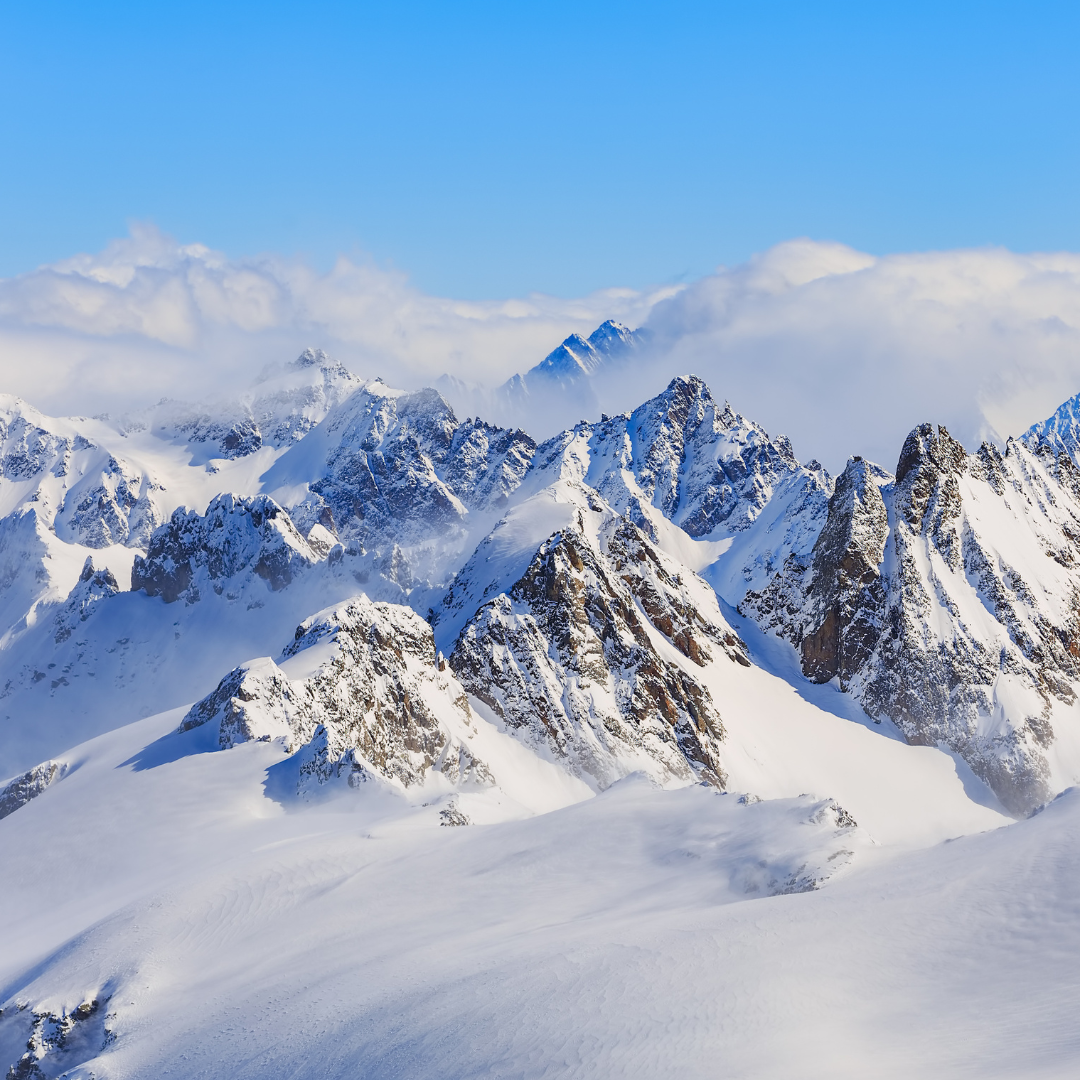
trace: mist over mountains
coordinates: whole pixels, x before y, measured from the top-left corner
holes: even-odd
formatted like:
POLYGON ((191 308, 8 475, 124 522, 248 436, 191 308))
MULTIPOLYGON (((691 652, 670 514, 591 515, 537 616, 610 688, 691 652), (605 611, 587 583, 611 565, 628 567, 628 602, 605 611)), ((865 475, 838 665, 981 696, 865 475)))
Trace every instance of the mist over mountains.
POLYGON ((792 241, 700 280, 648 289, 614 288, 584 298, 526 297, 477 302, 425 296, 397 272, 341 258, 327 273, 275 255, 235 260, 196 244, 181 245, 148 227, 135 227, 131 236, 96 255, 82 255, 0 282, 0 345, 14 358, 8 389, 54 414, 116 412, 167 397, 197 399, 194 387, 239 394, 266 364, 297 353, 314 340, 355 372, 412 390, 435 383, 442 375, 488 392, 528 370, 573 332, 585 338, 606 319, 649 331, 651 344, 631 376, 594 382, 594 395, 576 415, 535 414, 529 431, 542 439, 579 420, 631 409, 683 372, 696 371, 722 396, 837 472, 851 453, 886 462, 909 431, 924 418, 926 393, 932 385, 938 419, 971 450, 988 434, 1000 442, 1048 414, 1080 384, 1076 329, 1080 322, 1080 265, 1071 254, 1024 255, 993 249, 873 257, 835 243, 792 241))

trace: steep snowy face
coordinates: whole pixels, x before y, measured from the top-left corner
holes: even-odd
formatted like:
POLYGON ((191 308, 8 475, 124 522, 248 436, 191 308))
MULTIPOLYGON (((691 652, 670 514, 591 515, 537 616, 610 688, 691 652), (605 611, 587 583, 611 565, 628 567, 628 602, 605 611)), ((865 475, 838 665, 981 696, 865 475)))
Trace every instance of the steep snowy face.
POLYGON ((334 412, 304 442, 282 458, 263 479, 267 491, 279 487, 302 493, 291 510, 303 529, 317 522, 342 538, 359 540, 371 552, 398 565, 387 570, 407 588, 413 576, 436 574, 445 555, 460 549, 471 526, 470 516, 497 513, 521 482, 536 446, 524 432, 496 428, 479 420, 458 421, 449 405, 434 389, 402 394, 375 383, 358 392, 334 412))
POLYGON ((1051 417, 1044 421, 1034 424, 1019 439, 1034 453, 1048 453, 1055 458, 1061 453, 1066 454, 1074 464, 1080 465, 1080 393, 1062 404, 1051 417))
POLYGON ((726 404, 720 407, 705 384, 695 376, 675 378, 664 393, 634 411, 627 426, 638 484, 656 507, 693 537, 735 532, 748 527, 766 505, 778 483, 800 469, 789 442, 783 435, 773 441, 759 426, 742 418, 726 404))
POLYGON ((463 743, 471 729, 471 712, 464 693, 435 651, 431 628, 408 608, 359 598, 311 617, 298 628, 293 642, 284 650, 280 665, 267 657, 241 665, 225 676, 214 691, 191 708, 180 726, 181 732, 209 725, 221 750, 252 740, 281 740, 288 753, 296 755, 296 780, 300 794, 340 777, 353 787, 375 775, 406 786, 421 783, 434 768, 456 784, 492 784, 488 769, 463 743))
POLYGON ((99 422, 82 419, 59 419, 47 417, 17 398, 0 396, 0 515, 32 507, 44 525, 66 542, 99 549, 116 544, 143 546, 153 529, 164 519, 159 494, 164 488, 152 473, 109 451, 100 443, 101 436, 116 435, 99 422))
POLYGON ((726 536, 750 528, 782 483, 804 473, 786 437, 771 439, 763 429, 735 413, 729 405, 718 406, 706 384, 695 376, 675 378, 665 391, 628 415, 605 419, 599 424, 581 424, 541 445, 533 461, 538 481, 563 477, 585 480, 621 512, 645 501, 694 538, 726 536))
MULTIPOLYGON (((675 378, 665 391, 630 414, 603 418, 599 424, 582 423, 540 445, 521 491, 524 495, 561 480, 585 483, 595 489, 617 513, 626 515, 663 547, 664 522, 673 523, 679 536, 716 543, 725 555, 703 572, 720 597, 737 605, 748 589, 763 589, 790 556, 807 557, 825 522, 833 480, 816 461, 802 467, 785 437, 770 438, 763 428, 739 416, 727 405, 719 406, 706 385, 694 376, 675 378)), ((677 541, 670 548, 679 558, 686 545, 677 541)))
POLYGON ((204 516, 181 507, 151 538, 146 558, 136 556, 132 571, 131 586, 133 591, 143 590, 150 596, 160 596, 169 604, 182 598, 188 603, 198 602, 204 590, 221 594, 227 584, 236 589, 240 587, 239 575, 258 576, 274 590, 285 588, 302 571, 320 561, 320 556, 299 533, 286 512, 265 494, 245 499, 228 493, 213 500, 204 516))
POLYGON ((1080 475, 1064 452, 1055 459, 1048 445, 1035 455, 1021 442, 1010 442, 1004 455, 988 444, 969 456, 944 428, 921 425, 906 440, 892 485, 881 471, 854 459, 836 485, 827 520, 809 560, 789 559, 767 588, 746 596, 741 610, 798 648, 804 674, 817 682, 837 677, 873 717, 892 719, 910 743, 946 745, 964 757, 1012 811, 1026 813, 1063 786, 1075 736, 1070 713, 1080 672, 1080 584, 1076 568, 1080 552, 1080 475))
MULTIPOLYGON (((615 514, 587 488, 580 488, 580 505, 571 523, 543 542, 516 583, 490 598, 462 628, 449 661, 464 686, 535 749, 565 763, 576 774, 601 789, 630 772, 643 769, 664 783, 687 783, 699 778, 722 788, 724 781, 720 747, 724 728, 708 688, 692 672, 719 657, 747 665, 743 644, 725 623, 706 584, 656 550, 638 527, 615 514)), ((467 566, 462 576, 467 582, 475 568, 467 566)))
POLYGON ((575 333, 568 337, 542 361, 523 375, 514 376, 499 391, 511 398, 560 390, 568 390, 583 382, 605 365, 625 359, 642 346, 646 340, 646 331, 640 330, 634 331, 609 319, 600 326, 586 339, 575 333))

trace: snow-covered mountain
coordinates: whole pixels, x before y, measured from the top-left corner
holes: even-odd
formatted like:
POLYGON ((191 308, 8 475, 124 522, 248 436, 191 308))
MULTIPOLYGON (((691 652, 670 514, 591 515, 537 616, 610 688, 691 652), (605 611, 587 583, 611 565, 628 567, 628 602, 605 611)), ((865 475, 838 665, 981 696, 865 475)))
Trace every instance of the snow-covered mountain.
POLYGON ((564 390, 580 387, 588 378, 604 367, 618 364, 642 346, 647 340, 647 331, 640 329, 635 331, 608 319, 586 339, 577 334, 571 334, 541 362, 525 373, 513 376, 499 391, 509 399, 515 400, 551 390, 564 390))
POLYGON ((477 414, 497 419, 502 424, 548 433, 581 417, 599 413, 599 404, 595 382, 626 370, 632 361, 641 357, 651 337, 646 328, 634 330, 608 319, 586 338, 576 333, 571 334, 539 363, 527 371, 516 374, 500 386, 493 388, 468 383, 448 374, 441 376, 433 385, 463 415, 477 414))
MULTIPOLYGON (((523 429, 463 420, 436 389, 407 392, 363 380, 310 349, 230 403, 156 406, 123 420, 45 417, 24 402, 3 400, 0 454, 0 859, 21 871, 0 892, 0 920, 18 943, 1 962, 0 1051, 13 1076, 267 1075, 331 1039, 318 1068, 289 1064, 292 1075, 353 1075, 361 1054, 373 1075, 712 1075, 707 1042, 676 1025, 632 1068, 604 1051, 583 1066, 582 1049, 607 1022, 606 1005, 567 1020, 576 1058, 558 1064, 508 1020, 524 989, 491 958, 545 925, 550 947, 506 952, 558 984, 557 954, 586 956, 587 983, 606 989, 635 978, 617 955, 622 932, 653 979, 668 936, 716 917, 732 928, 811 911, 824 941, 853 925, 876 880, 906 896, 925 881, 997 858, 1007 881, 1023 881, 1024 842, 969 835, 995 829, 1057 852, 1074 816, 1069 788, 1080 780, 1080 457, 1068 406, 1018 440, 968 453, 942 428, 920 425, 903 444, 895 474, 855 457, 836 479, 686 375, 627 414, 581 422, 538 445, 523 429), (486 970, 500 1002, 420 1015, 425 985, 445 1002, 486 970), (458 1023, 486 1032, 478 1063, 467 1068, 445 1040, 458 1023), (205 1049, 235 1003, 248 1035, 205 1049), (821 891, 841 897, 834 908, 775 907, 821 891), (385 1017, 408 1017, 408 1036, 385 1017), (418 979, 421 953, 436 966, 418 979), (1009 823, 1054 803, 1032 822, 1009 823)), ((609 322, 587 340, 571 337, 520 383, 561 391, 641 346, 638 335, 609 322)), ((693 960, 705 940, 693 929, 670 961, 688 968, 698 999, 742 993, 751 969, 736 962, 722 987, 693 960)), ((868 1056, 826 1056, 829 1075, 868 1075, 868 1056)), ((1028 1018, 1058 1014, 1019 974, 1028 1018)), ((795 1057, 782 1055, 745 1075, 791 1075, 795 1057)), ((919 949, 941 947, 926 898, 919 949)), ((768 1032, 784 1028, 788 996, 766 1008, 768 1032)), ((965 992, 986 995, 986 977, 974 971, 965 992)), ((626 1015, 655 1013, 658 991, 626 1015)), ((813 1015, 831 1040, 844 1025, 813 1015)))

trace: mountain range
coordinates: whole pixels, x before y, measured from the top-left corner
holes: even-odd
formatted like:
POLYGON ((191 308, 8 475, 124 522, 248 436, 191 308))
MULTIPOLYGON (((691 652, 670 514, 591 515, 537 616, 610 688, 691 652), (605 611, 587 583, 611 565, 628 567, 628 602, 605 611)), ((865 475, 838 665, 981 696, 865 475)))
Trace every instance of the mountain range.
MULTIPOLYGON (((656 979, 627 1016, 657 1015, 664 956, 681 957, 695 994, 714 992, 689 952, 652 943, 646 911, 711 911, 834 892, 839 913, 814 915, 826 938, 877 879, 932 882, 951 861, 1000 859, 1002 878, 1022 890, 1024 853, 1068 835, 1080 761, 1080 395, 1016 439, 968 451, 941 426, 920 424, 884 466, 853 456, 837 477, 736 411, 690 374, 630 412, 579 423, 539 443, 522 428, 531 409, 566 394, 594 415, 589 379, 644 347, 644 335, 607 321, 587 339, 575 335, 497 394, 522 427, 461 418, 439 388, 407 392, 359 378, 315 349, 267 373, 239 400, 192 405, 168 400, 132 415, 50 418, 16 398, 0 397, 0 777, 0 860, 26 869, 0 895, 0 920, 20 940, 1 967, 0 1049, 11 1077, 350 1075, 362 1052, 374 1075, 615 1075, 620 1068, 607 1004, 587 1004, 629 978, 656 979), (534 1017, 537 1039, 520 1034, 509 1003, 530 992, 489 948, 531 964, 552 994, 570 978, 572 1005, 534 1017), (489 928, 536 934, 545 895, 561 930, 534 957, 489 928), (330 918, 335 932, 307 940, 289 911, 330 918), (362 993, 333 950, 361 940, 362 993), (462 1024, 484 1036, 477 1065, 452 1031, 462 1024), (559 962, 582 932, 601 959, 559 962), (368 936, 334 891, 389 937, 368 936), (318 1070, 299 1063, 325 1039, 328 1059, 318 1070), (221 977, 182 960, 184 939, 221 977), (474 1010, 459 977, 486 981, 474 1010), (269 961, 276 933, 294 967, 269 961), (409 987, 431 978, 429 1011, 409 987), (602 908, 616 922, 586 931, 602 908), (267 1039, 281 1058, 259 1057, 267 1039)), ((711 1039, 674 1024, 625 1075, 707 1075, 711 1039)), ((788 1056, 750 1058, 731 1075, 788 1075, 807 1043, 798 1035, 788 1056)), ((823 1052, 821 1075, 867 1075, 868 1053, 823 1052)), ((940 948, 939 909, 926 899, 924 927, 912 948, 940 948)), ((789 999, 779 990, 764 1026, 787 1032, 789 999)), ((734 958, 727 992, 748 984, 751 960, 734 958)), ((973 1046, 986 1032, 969 1016, 957 1037, 973 1046)), ((1032 990, 1030 1009, 1056 1018, 1058 1005, 1032 990)), ((957 884, 957 911, 980 908, 957 884)), ((778 920, 812 910, 770 905, 778 920)))

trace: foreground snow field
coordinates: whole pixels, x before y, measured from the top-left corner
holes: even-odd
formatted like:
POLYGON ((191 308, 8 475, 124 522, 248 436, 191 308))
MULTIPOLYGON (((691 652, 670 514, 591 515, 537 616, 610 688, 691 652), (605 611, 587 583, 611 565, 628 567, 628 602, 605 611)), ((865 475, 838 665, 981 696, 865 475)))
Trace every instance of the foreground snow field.
POLYGON ((1068 1076, 1080 1063, 1080 1031, 1075 1023, 1080 939, 1080 798, 1070 790, 1034 818, 1016 824, 970 802, 937 773, 939 752, 876 739, 895 752, 894 775, 879 761, 861 796, 851 786, 849 815, 891 814, 890 844, 855 826, 820 792, 757 801, 699 786, 664 791, 639 774, 549 813, 464 828, 440 827, 440 794, 406 797, 375 781, 312 805, 267 795, 266 774, 284 758, 280 746, 257 742, 214 753, 199 729, 176 735, 177 712, 114 731, 70 753, 68 776, 2 823, 3 1011, 0 1039, 8 1063, 19 1061, 38 1015, 39 1043, 60 1018, 96 1001, 59 1046, 40 1055, 41 1075, 83 1077, 470 1077, 474 1076, 991 1077, 1068 1076), (928 843, 927 799, 945 842, 928 843))
MULTIPOLYGON (((0 399, 0 1066, 8 1080, 566 1077, 853 1078, 1076 1077, 1080 1065, 1080 486, 1079 397, 1017 441, 969 454, 943 429, 921 424, 905 441, 895 473, 855 457, 836 478, 684 376, 631 413, 579 424, 538 446, 528 434, 458 417, 435 390, 407 393, 358 378, 311 349, 229 405, 162 403, 133 417, 55 420, 14 399, 0 399)), ((607 323, 499 392, 524 415, 540 396, 581 392, 583 378, 641 344, 630 330, 607 323)))

